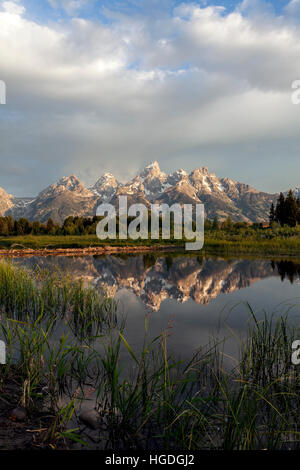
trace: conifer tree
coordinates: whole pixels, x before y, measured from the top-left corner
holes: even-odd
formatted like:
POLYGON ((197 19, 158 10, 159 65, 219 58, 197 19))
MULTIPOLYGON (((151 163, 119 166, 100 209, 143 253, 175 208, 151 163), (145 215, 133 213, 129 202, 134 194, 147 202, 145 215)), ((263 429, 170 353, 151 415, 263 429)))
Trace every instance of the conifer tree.
POLYGON ((54 234, 55 232, 55 226, 53 221, 50 217, 47 222, 46 229, 47 227, 47 233, 50 234, 54 234))
POLYGON ((275 221, 279 222, 282 227, 285 223, 285 198, 282 192, 281 192, 278 198, 275 211, 275 221))
POLYGON ((298 196, 297 200, 298 212, 298 216, 297 223, 299 223, 300 225, 300 196, 298 196))
POLYGON ((218 220, 217 217, 214 217, 213 223, 212 225, 212 229, 214 230, 218 230, 219 228, 218 220))
POLYGON ((290 190, 285 200, 285 223, 288 225, 292 227, 296 226, 298 220, 299 214, 299 208, 297 202, 295 198, 292 190, 290 190))
POLYGON ((273 202, 272 202, 270 210, 269 219, 270 224, 275 221, 275 210, 273 202))

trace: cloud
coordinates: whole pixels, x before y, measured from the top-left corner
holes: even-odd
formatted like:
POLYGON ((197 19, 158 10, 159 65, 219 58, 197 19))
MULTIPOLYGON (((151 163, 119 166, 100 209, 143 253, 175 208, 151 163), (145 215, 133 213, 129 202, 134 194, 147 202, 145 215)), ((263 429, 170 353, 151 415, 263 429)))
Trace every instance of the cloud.
POLYGON ((299 20, 300 14, 300 0, 291 0, 285 7, 284 9, 285 15, 289 17, 294 20, 299 20))
POLYGON ((86 6, 90 3, 91 3, 91 0, 48 0, 48 1, 51 6, 51 7, 56 9, 60 8, 66 11, 67 14, 71 16, 75 14, 86 6))
POLYGON ((16 1, 4 1, 2 2, 2 6, 3 10, 12 15, 21 15, 24 13, 25 9, 19 2, 19 0, 14 0, 16 1))
POLYGON ((299 129, 300 107, 292 106, 290 98, 292 81, 300 78, 300 31, 291 20, 287 10, 279 17, 261 2, 243 2, 230 14, 221 7, 182 3, 170 12, 164 7, 162 14, 151 14, 151 9, 131 15, 123 11, 106 11, 110 21, 104 24, 98 19, 71 17, 84 3, 50 0, 54 8, 63 7, 71 16, 69 20, 57 23, 41 24, 27 16, 22 2, 2 2, 0 13, 0 69, 7 86, 7 106, 0 109, 0 186, 19 195, 33 195, 62 175, 74 172, 88 184, 92 184, 104 171, 111 170, 121 181, 133 176, 136 169, 156 158, 167 172, 179 166, 189 170, 204 164, 219 175, 232 177, 266 190, 274 191, 298 184, 297 173, 300 168, 298 154, 300 146, 299 129), (282 154, 293 170, 282 176, 282 154), (263 12, 263 21, 258 20, 257 11, 263 12), (21 171, 13 173, 10 168, 18 167, 21 171))

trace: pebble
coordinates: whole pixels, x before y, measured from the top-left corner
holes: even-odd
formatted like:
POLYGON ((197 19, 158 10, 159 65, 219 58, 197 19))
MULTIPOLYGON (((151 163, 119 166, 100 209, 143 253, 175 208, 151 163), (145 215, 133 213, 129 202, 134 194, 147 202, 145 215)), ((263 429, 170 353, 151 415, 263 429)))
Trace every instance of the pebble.
POLYGON ((94 430, 99 428, 101 423, 101 421, 99 413, 94 409, 90 410, 87 410, 82 412, 79 416, 79 420, 84 424, 94 430))
POLYGON ((25 421, 27 418, 27 412, 25 408, 21 407, 14 408, 10 415, 10 419, 20 422, 25 421))

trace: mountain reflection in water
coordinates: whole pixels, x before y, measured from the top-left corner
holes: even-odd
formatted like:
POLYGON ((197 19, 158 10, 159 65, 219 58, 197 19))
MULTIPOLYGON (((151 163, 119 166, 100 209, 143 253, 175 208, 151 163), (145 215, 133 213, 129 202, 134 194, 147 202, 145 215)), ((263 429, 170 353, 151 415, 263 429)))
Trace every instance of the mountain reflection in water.
POLYGON ((228 294, 247 287, 263 279, 273 277, 287 278, 292 283, 298 279, 300 274, 300 265, 291 261, 280 261, 239 259, 227 260, 219 258, 202 258, 198 256, 145 254, 140 255, 65 257, 35 257, 15 260, 29 267, 39 266, 46 269, 66 272, 70 272, 75 278, 82 278, 86 282, 92 282, 98 289, 102 289, 114 298, 123 289, 134 293, 150 311, 158 311, 163 301, 167 299, 173 299, 182 304, 191 299, 198 304, 206 305, 221 294, 228 294))

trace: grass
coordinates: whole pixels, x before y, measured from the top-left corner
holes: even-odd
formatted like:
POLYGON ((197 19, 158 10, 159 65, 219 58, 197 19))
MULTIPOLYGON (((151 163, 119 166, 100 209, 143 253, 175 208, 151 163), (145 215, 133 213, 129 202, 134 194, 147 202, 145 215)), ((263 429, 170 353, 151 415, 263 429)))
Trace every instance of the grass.
POLYGON ((150 338, 149 324, 146 318, 144 346, 138 352, 133 349, 124 336, 125 324, 116 312, 118 308, 113 301, 102 297, 90 287, 84 287, 81 282, 44 272, 31 272, 2 261, 0 265, 0 300, 2 337, 7 345, 8 364, 1 366, 0 388, 3 397, 10 380, 19 383, 19 402, 31 415, 43 408, 51 420, 40 433, 40 444, 47 448, 71 447, 76 444, 101 449, 189 450, 208 449, 228 450, 285 449, 299 449, 300 375, 297 367, 291 363, 293 341, 300 336, 299 328, 289 326, 287 314, 277 318, 267 314, 259 321, 249 305, 250 322, 247 337, 240 342, 240 358, 234 363, 224 365, 221 344, 216 340, 199 350, 189 361, 178 362, 168 354, 168 329, 155 338, 150 338), (87 387, 93 387, 95 404, 101 424, 99 431, 90 436, 78 423, 77 418, 82 402, 88 398, 87 387), (67 329, 62 330, 62 320, 67 329), (124 352, 128 356, 124 364, 124 352))
POLYGON ((260 255, 293 256, 300 256, 300 239, 285 239, 277 238, 279 239, 263 240, 252 240, 236 241, 212 239, 206 239, 203 252, 207 254, 218 254, 231 255, 238 254, 242 255, 247 254, 260 255))
POLYGON ((70 315, 73 321, 82 321, 85 329, 88 326, 86 322, 96 320, 100 322, 108 319, 109 313, 112 309, 113 302, 91 287, 84 284, 82 280, 74 280, 71 274, 59 272, 53 273, 37 268, 34 270, 25 269, 12 264, 11 262, 0 260, 0 309, 7 315, 15 319, 24 318, 24 313, 27 313, 31 318, 35 319, 47 312, 47 317, 55 318, 70 315))
POLYGON ((205 235, 205 241, 204 252, 208 253, 223 254, 258 254, 284 256, 295 256, 300 254, 300 226, 292 227, 284 226, 284 227, 274 224, 270 227, 265 228, 258 226, 249 226, 241 224, 232 224, 231 228, 215 230, 211 229, 206 230, 205 235))
POLYGON ((144 246, 167 245, 179 245, 183 246, 183 242, 176 240, 168 240, 164 241, 160 240, 140 240, 136 241, 130 240, 115 240, 102 241, 98 239, 96 235, 76 235, 72 236, 54 235, 27 235, 23 236, 0 237, 0 248, 17 249, 27 248, 38 249, 79 248, 97 247, 108 246, 144 246))
POLYGON ((299 448, 299 432, 297 420, 300 405, 299 394, 300 377, 295 366, 291 364, 292 342, 297 331, 289 330, 285 316, 276 321, 267 317, 259 324, 250 308, 253 321, 246 340, 241 347, 241 358, 239 363, 231 369, 224 368, 217 343, 200 350, 188 363, 177 363, 167 356, 167 331, 137 354, 130 347, 121 333, 107 349, 103 376, 106 380, 101 384, 99 402, 107 401, 113 436, 111 447, 141 446, 147 449, 189 450, 210 449, 235 450, 278 449, 299 448), (118 357, 122 341, 135 362, 137 371, 134 380, 122 379, 118 357))
POLYGON ((59 272, 52 274, 45 270, 30 271, 16 266, 9 262, 2 260, 0 264, 0 308, 1 314, 0 331, 6 345, 8 358, 7 364, 1 367, 0 389, 5 391, 5 384, 11 380, 20 382, 20 405, 32 413, 36 412, 44 401, 53 419, 52 428, 47 430, 44 441, 51 446, 57 445, 58 440, 67 437, 77 438, 74 434, 65 428, 74 413, 74 405, 78 395, 73 394, 65 406, 61 407, 59 403, 68 381, 76 379, 77 387, 81 387, 87 376, 87 365, 92 356, 87 357, 86 349, 82 343, 83 338, 101 337, 105 329, 111 328, 116 322, 115 303, 89 286, 85 286, 81 280, 74 280, 71 276, 59 272), (54 332, 62 330, 62 325, 67 325, 67 330, 59 334, 58 341, 53 342, 54 332), (46 388, 46 393, 41 391, 46 388))
MULTIPOLYGON (((267 228, 240 226, 237 223, 232 229, 206 230, 204 247, 201 251, 202 254, 230 255, 255 255, 300 256, 300 230, 299 226, 294 228, 286 227, 271 227, 267 228)), ((107 246, 129 248, 143 246, 155 249, 161 249, 165 246, 173 246, 177 250, 181 248, 184 249, 184 241, 180 240, 116 240, 101 241, 94 235, 57 236, 53 235, 28 235, 24 236, 0 237, 0 249, 15 249, 20 250, 28 248, 37 250, 50 249, 69 249, 67 248, 79 249, 93 247, 103 247, 107 246)))

